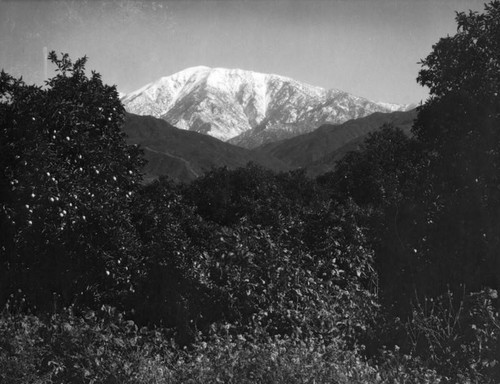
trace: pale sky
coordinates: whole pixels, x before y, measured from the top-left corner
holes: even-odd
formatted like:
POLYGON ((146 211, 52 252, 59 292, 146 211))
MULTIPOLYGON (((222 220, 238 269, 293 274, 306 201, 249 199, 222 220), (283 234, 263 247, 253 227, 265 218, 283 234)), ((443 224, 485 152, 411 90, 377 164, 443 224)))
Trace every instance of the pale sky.
POLYGON ((339 89, 377 101, 400 103, 414 103, 427 98, 427 90, 416 83, 420 60, 426 57, 439 38, 456 33, 455 11, 484 11, 484 0, 238 0, 160 1, 90 0, 26 1, 0 0, 0 68, 16 76, 22 75, 27 82, 42 84, 44 76, 44 49, 66 52, 74 59, 84 55, 90 57, 86 68, 98 71, 107 84, 116 84, 120 92, 130 92, 150 82, 189 67, 201 65, 212 67, 237 68, 287 76, 316 86, 339 89))

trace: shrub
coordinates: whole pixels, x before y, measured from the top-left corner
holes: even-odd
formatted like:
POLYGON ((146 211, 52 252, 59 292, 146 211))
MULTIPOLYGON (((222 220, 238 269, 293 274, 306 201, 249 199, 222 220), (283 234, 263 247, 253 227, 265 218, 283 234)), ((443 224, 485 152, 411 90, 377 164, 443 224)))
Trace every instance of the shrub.
POLYGON ((70 309, 46 318, 23 314, 17 314, 4 310, 0 323, 0 383, 144 383, 164 382, 168 380, 170 372, 166 363, 169 357, 168 346, 161 334, 143 329, 138 329, 134 323, 126 320, 111 307, 104 307, 99 312, 88 311, 78 316, 70 309))
POLYGON ((410 339, 413 353, 421 357, 430 365, 449 378, 449 382, 453 383, 460 378, 469 378, 472 382, 491 383, 497 383, 500 379, 500 352, 499 348, 500 334, 500 317, 493 305, 493 300, 497 300, 497 291, 486 289, 479 292, 466 294, 460 300, 451 291, 434 299, 426 299, 422 302, 416 301, 412 315, 407 324, 408 335, 410 339))
POLYGON ((222 229, 215 234, 212 246, 204 253, 202 262, 205 266, 210 288, 225 296, 229 306, 226 310, 225 320, 252 327, 257 320, 272 334, 290 335, 294 334, 306 336, 319 335, 330 338, 341 335, 355 339, 356 332, 365 330, 377 307, 374 296, 369 289, 369 283, 375 275, 370 267, 371 251, 364 246, 362 232, 342 209, 325 208, 324 212, 317 213, 313 224, 306 223, 303 218, 298 217, 291 221, 282 219, 280 226, 269 228, 248 225, 244 220, 239 227, 222 229), (314 231, 329 233, 324 238, 314 237, 317 241, 309 241, 314 231))
POLYGON ((72 309, 44 318, 4 310, 0 319, 0 382, 9 384, 24 383, 50 384, 57 383, 121 383, 130 384, 171 383, 269 383, 276 384, 311 383, 364 384, 421 383, 436 384, 442 382, 441 377, 415 360, 396 351, 383 351, 380 365, 363 359, 359 350, 348 348, 341 338, 335 337, 328 341, 320 337, 293 337, 276 335, 272 336, 259 324, 243 333, 239 333, 240 327, 227 324, 214 325, 207 336, 199 335, 195 343, 189 348, 178 348, 164 333, 140 328, 110 307, 104 307, 99 312, 88 311, 77 314, 72 309))
POLYGON ((398 352, 384 351, 384 363, 376 366, 365 360, 357 350, 351 350, 338 338, 329 341, 319 338, 298 339, 285 336, 269 336, 263 329, 258 327, 246 334, 232 335, 231 326, 226 326, 215 329, 207 339, 198 341, 192 350, 181 354, 174 370, 174 383, 247 383, 292 384, 296 383, 337 384, 389 384, 396 383, 419 384, 439 384, 441 379, 439 375, 398 352))

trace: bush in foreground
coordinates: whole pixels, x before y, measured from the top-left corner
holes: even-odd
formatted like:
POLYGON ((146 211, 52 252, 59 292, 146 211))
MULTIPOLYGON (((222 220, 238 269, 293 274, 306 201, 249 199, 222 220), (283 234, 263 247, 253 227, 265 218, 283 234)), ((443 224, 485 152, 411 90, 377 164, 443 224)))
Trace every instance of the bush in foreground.
POLYGON ((29 315, 14 314, 4 309, 0 322, 0 383, 132 383, 136 384, 149 383, 323 383, 355 384, 368 383, 441 383, 439 376, 433 371, 419 367, 408 358, 392 352, 385 352, 384 364, 378 366, 365 361, 357 350, 348 350, 340 339, 327 343, 320 338, 299 339, 290 337, 270 336, 262 329, 257 328, 244 335, 233 335, 234 328, 229 325, 214 326, 208 338, 200 338, 190 349, 175 347, 165 335, 150 330, 140 329, 132 322, 126 320, 110 307, 103 307, 100 312, 89 311, 78 316, 70 310, 45 318, 29 315))
POLYGON ((412 315, 406 325, 413 352, 423 358, 429 366, 435 367, 440 372, 450 378, 448 382, 452 383, 463 377, 471 378, 472 382, 487 383, 498 383, 500 379, 500 321, 499 314, 494 307, 494 301, 498 299, 498 292, 489 288, 481 291, 468 294, 458 298, 452 291, 433 299, 426 299, 415 304, 412 315))
POLYGON ((111 307, 103 307, 100 313, 89 311, 78 316, 70 310, 44 318, 33 315, 22 315, 4 311, 0 320, 0 383, 31 383, 145 383, 168 382, 169 372, 166 362, 169 357, 164 338, 157 333, 138 328, 133 322, 127 321, 111 307))

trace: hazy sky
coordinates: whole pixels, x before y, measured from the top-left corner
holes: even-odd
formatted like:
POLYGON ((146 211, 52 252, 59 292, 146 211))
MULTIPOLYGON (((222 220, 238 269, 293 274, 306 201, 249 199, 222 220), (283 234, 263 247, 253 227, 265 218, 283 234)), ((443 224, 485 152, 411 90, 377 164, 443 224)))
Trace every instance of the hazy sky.
POLYGON ((167 76, 188 67, 202 65, 213 67, 237 68, 282 75, 325 88, 335 88, 378 101, 405 103, 417 102, 427 97, 427 90, 416 84, 420 60, 426 56, 439 38, 456 33, 455 11, 484 11, 484 0, 286 0, 126 1, 122 0, 106 1, 92 0, 26 1, 0 0, 0 67, 11 74, 22 75, 29 82, 41 83, 44 76, 43 48, 68 53, 73 59, 87 54, 89 61, 87 67, 101 73, 106 83, 116 84, 120 92, 129 92, 163 76, 167 76))

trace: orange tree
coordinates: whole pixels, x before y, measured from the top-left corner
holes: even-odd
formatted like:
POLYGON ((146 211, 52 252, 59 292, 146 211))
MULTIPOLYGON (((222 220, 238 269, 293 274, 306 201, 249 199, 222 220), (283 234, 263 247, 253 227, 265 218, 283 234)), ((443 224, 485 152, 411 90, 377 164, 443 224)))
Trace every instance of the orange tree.
POLYGON ((53 51, 48 58, 57 66, 56 75, 45 83, 44 87, 30 86, 2 71, 0 77, 0 191, 2 198, 0 213, 1 248, 0 253, 0 298, 3 303, 11 294, 21 292, 31 305, 44 308, 58 304, 82 303, 90 304, 109 300, 120 292, 133 290, 131 278, 136 264, 136 242, 133 228, 129 222, 128 202, 141 178, 139 171, 142 161, 139 149, 126 145, 121 128, 124 111, 114 86, 104 85, 98 73, 93 72, 88 77, 85 71, 86 56, 73 63, 66 54, 59 58, 53 51))

